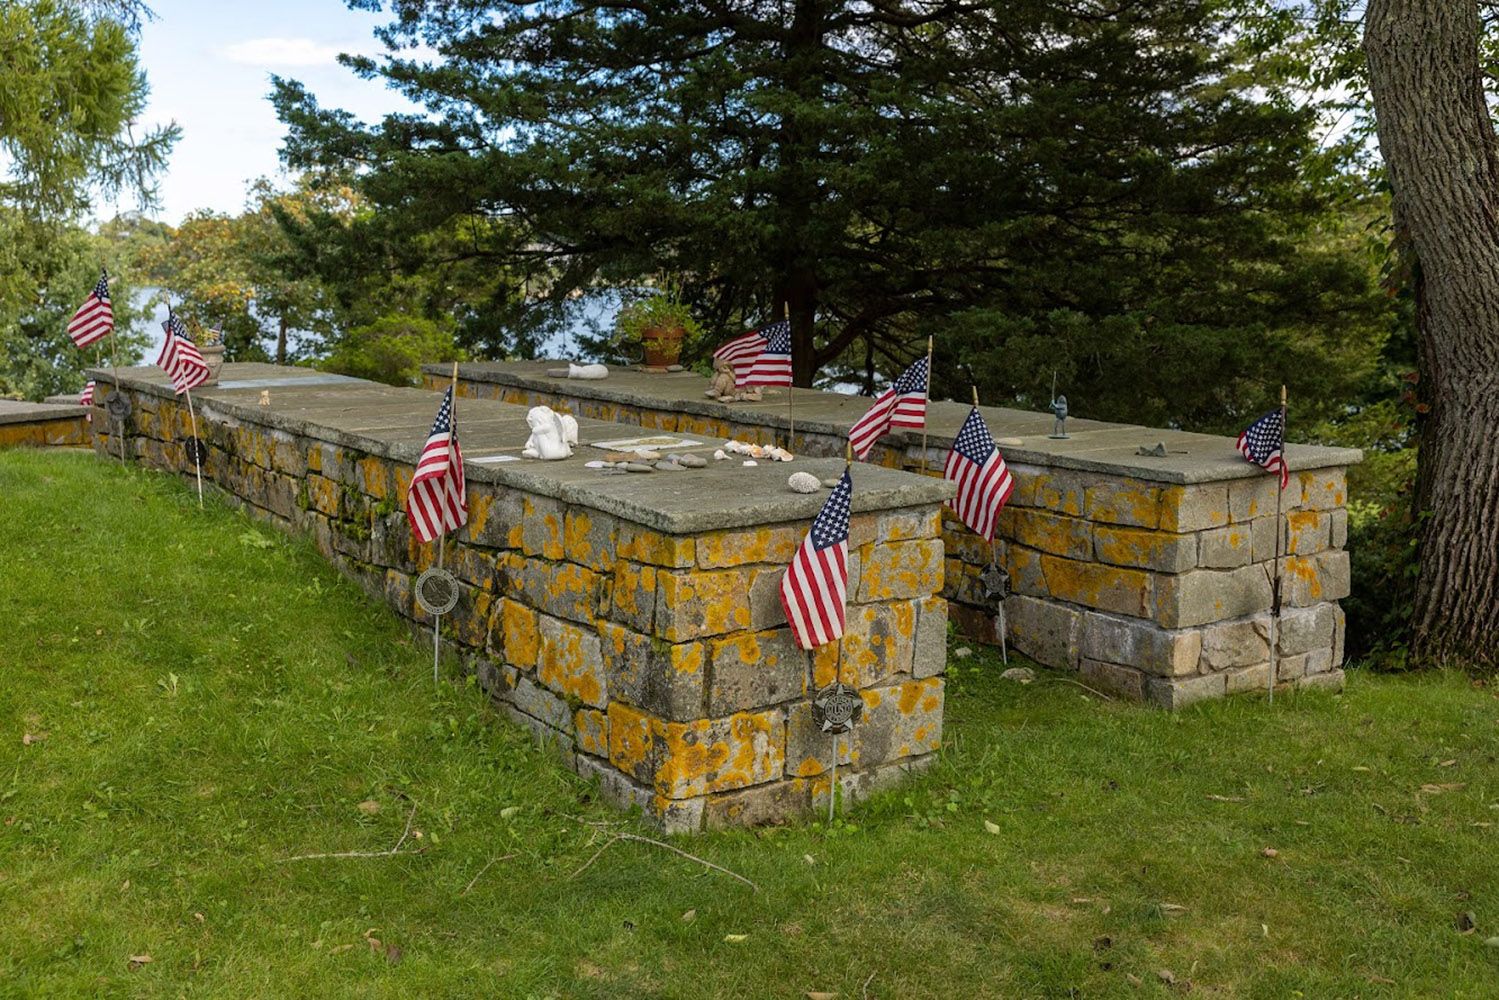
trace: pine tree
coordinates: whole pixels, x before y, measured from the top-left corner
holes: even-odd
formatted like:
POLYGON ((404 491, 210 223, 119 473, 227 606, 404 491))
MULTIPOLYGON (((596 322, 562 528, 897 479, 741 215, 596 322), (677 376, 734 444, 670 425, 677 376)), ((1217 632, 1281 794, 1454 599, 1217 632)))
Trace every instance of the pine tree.
POLYGON ((703 0, 565 0, 532 6, 468 0, 400 2, 383 34, 389 56, 346 60, 361 75, 384 79, 428 110, 367 125, 324 107, 298 82, 278 79, 274 99, 289 128, 287 162, 305 168, 357 169, 383 236, 413 238, 457 217, 502 221, 488 242, 442 248, 446 254, 500 263, 559 300, 577 288, 672 278, 711 328, 731 333, 743 324, 784 315, 793 323, 796 382, 808 385, 819 370, 873 385, 939 334, 938 392, 977 383, 991 401, 1042 402, 1055 366, 1090 414, 1199 424, 1237 419, 1290 370, 1308 394, 1359 379, 1381 334, 1370 268, 1333 233, 1320 233, 1331 197, 1305 181, 1317 116, 1256 70, 1256 52, 1239 40, 1235 14, 1262 4, 1221 0, 1142 0, 1129 4, 928 0, 703 0))

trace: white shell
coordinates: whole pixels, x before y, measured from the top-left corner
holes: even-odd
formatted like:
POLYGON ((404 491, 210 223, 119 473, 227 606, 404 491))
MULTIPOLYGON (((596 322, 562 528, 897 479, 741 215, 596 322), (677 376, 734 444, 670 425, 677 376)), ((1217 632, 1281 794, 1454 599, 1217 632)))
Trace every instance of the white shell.
POLYGON ((758 465, 758 462, 751 459, 747 459, 742 462, 742 465, 746 467, 753 467, 758 465))
POLYGON ((607 467, 613 464, 600 460, 592 460, 585 463, 585 467, 592 469, 598 469, 607 467))
POLYGON ((759 445, 750 445, 747 453, 753 458, 758 459, 766 456, 766 449, 759 445))
POLYGON ((715 450, 714 457, 715 460, 720 461, 725 460, 727 456, 723 449, 715 450))
POLYGON ((788 479, 788 485, 793 491, 806 494, 818 492, 821 488, 821 484, 817 477, 809 473, 803 472, 795 472, 788 479))

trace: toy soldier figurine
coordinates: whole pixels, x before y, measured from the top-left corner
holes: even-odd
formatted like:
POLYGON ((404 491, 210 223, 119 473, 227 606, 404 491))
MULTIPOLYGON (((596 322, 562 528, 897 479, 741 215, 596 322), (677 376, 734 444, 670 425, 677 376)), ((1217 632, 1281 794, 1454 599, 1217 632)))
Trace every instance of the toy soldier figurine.
POLYGON ((1068 414, 1068 406, 1066 396, 1062 395, 1053 397, 1050 407, 1055 417, 1053 433, 1049 437, 1055 439, 1067 439, 1066 426, 1066 421, 1068 414))

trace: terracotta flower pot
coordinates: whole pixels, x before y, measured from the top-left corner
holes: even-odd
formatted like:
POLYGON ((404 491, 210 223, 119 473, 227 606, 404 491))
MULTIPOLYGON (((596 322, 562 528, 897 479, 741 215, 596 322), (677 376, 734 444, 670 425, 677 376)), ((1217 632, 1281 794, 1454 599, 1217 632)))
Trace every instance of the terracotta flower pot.
POLYGON ((667 367, 678 363, 683 345, 684 331, 681 327, 658 328, 647 329, 642 338, 645 365, 651 367, 667 367))

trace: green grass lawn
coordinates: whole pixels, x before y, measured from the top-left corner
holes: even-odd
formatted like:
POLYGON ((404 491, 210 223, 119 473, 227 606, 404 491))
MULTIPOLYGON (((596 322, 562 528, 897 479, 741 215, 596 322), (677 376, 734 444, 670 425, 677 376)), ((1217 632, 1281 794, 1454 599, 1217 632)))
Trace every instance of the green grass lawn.
POLYGON ((202 513, 182 483, 75 453, 3 452, 0 464, 0 996, 799 997, 818 990, 846 998, 1092 996, 1348 997, 1499 996, 1499 846, 1499 696, 1456 675, 1406 679, 1351 673, 1347 692, 1213 703, 1174 715, 1100 700, 1053 674, 1028 687, 1000 681, 992 655, 955 660, 942 761, 920 782, 860 807, 836 825, 713 834, 674 843, 759 883, 761 892, 648 844, 618 841, 577 875, 613 830, 650 831, 595 802, 593 790, 493 712, 471 685, 431 685, 429 651, 300 541, 287 540, 219 506, 202 513), (285 861, 294 854, 389 850, 412 825, 399 855, 285 861))

